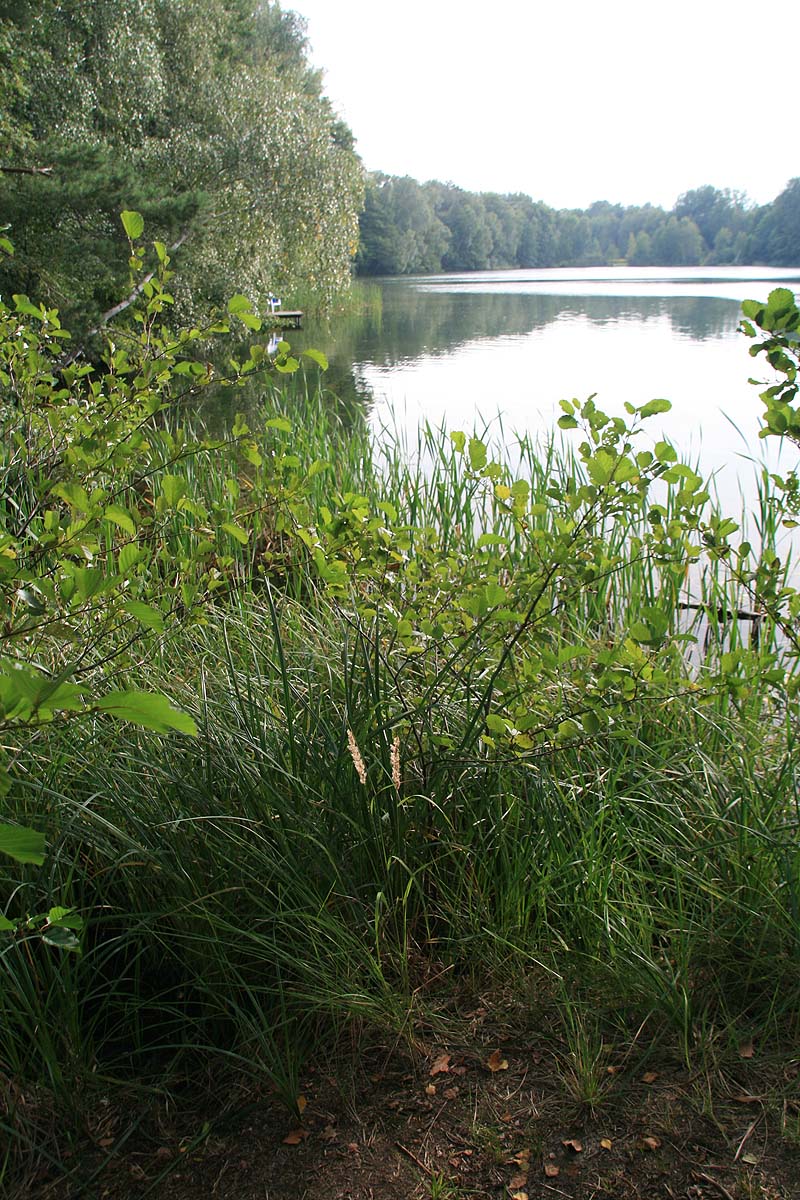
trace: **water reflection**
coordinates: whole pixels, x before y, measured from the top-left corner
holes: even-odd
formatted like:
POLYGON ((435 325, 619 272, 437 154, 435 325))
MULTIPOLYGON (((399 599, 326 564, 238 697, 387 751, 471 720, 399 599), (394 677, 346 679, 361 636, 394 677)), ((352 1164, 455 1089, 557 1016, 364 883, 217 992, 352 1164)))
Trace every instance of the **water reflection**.
MULTIPOLYGON (((674 347, 683 340, 699 345, 736 337, 742 298, 765 296, 777 284, 800 286, 797 273, 754 269, 678 269, 674 270, 613 268, 589 271, 521 272, 488 272, 459 276, 439 276, 405 280, 392 279, 361 287, 362 306, 326 325, 310 322, 302 333, 294 335, 300 346, 313 345, 325 350, 331 362, 331 379, 349 400, 382 405, 408 402, 411 410, 423 411, 427 394, 417 404, 416 391, 428 364, 444 358, 456 359, 467 355, 474 367, 476 346, 487 347, 487 363, 493 349, 502 348, 514 357, 512 348, 550 329, 557 340, 560 325, 570 322, 574 359, 583 357, 595 331, 615 331, 615 360, 627 357, 623 347, 626 340, 632 350, 643 335, 656 328, 662 332, 658 353, 663 360, 666 338, 674 347), (394 384, 386 378, 397 372, 394 384)), ((538 391, 547 395, 558 384, 537 370, 538 391)), ((567 370, 562 369, 559 395, 576 394, 567 370)), ((610 381, 600 377, 587 385, 589 392, 608 385, 610 381)), ((653 394, 665 394, 655 371, 650 386, 653 394)), ((480 395, 464 396, 464 405, 478 402, 484 395, 480 395)), ((451 382, 462 384, 457 366, 451 382)), ((527 381, 520 375, 516 386, 524 387, 527 381)))
POLYGON ((386 367, 410 362, 424 355, 443 356, 477 340, 526 336, 562 319, 579 317, 600 327, 623 322, 632 326, 667 319, 676 334, 700 341, 733 333, 740 319, 738 302, 721 298, 608 296, 519 294, 504 292, 441 291, 419 290, 406 283, 393 281, 382 286, 382 313, 357 314, 326 327, 310 323, 298 338, 305 344, 322 344, 333 360, 386 367))
MULTIPOLYGON (((752 495, 753 462, 768 450, 774 467, 778 448, 757 439, 760 402, 747 377, 765 370, 749 358, 747 341, 737 332, 742 298, 765 298, 774 285, 800 286, 797 272, 746 269, 678 269, 665 272, 652 269, 539 272, 501 272, 382 281, 359 285, 352 310, 328 323, 308 321, 304 330, 286 335, 295 349, 314 347, 325 352, 331 365, 323 383, 345 419, 370 418, 376 432, 389 425, 415 442, 417 425, 426 420, 452 428, 471 428, 478 419, 504 414, 506 432, 540 433, 553 428, 560 398, 598 394, 598 402, 611 413, 621 412, 625 402, 640 404, 658 395, 671 399, 673 412, 651 424, 653 437, 668 436, 708 474, 713 471, 729 505, 738 508, 740 487, 752 495)), ((245 410, 258 403, 260 392, 256 387, 225 401, 245 410)))

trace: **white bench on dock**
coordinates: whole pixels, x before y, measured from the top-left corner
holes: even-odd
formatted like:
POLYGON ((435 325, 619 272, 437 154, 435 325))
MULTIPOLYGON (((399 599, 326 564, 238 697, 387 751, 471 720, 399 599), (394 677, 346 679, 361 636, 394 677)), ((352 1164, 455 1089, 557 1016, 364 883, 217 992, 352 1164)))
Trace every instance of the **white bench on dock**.
POLYGON ((304 314, 302 310, 282 310, 282 301, 280 298, 270 294, 268 300, 270 316, 274 319, 275 323, 286 324, 293 328, 301 328, 302 319, 304 314))

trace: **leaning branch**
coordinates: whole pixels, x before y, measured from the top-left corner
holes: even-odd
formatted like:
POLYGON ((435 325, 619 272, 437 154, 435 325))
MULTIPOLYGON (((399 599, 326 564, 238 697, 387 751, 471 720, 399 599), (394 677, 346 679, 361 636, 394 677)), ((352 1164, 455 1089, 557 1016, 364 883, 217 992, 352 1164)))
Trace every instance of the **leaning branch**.
POLYGON ((0 165, 0 173, 13 174, 52 176, 54 168, 52 166, 40 167, 16 167, 0 165))
MULTIPOLYGON (((126 298, 102 314, 97 325, 88 331, 84 336, 83 342, 75 347, 72 352, 59 363, 61 369, 70 365, 83 356, 86 342, 90 338, 96 335, 116 316, 127 309, 141 294, 146 286, 154 277, 156 273, 155 268, 141 279, 126 298)), ((171 255, 186 241, 190 233, 190 228, 183 231, 178 239, 167 248, 167 253, 171 255)))
MULTIPOLYGON (((141 294, 148 283, 152 280, 156 273, 155 269, 145 275, 126 298, 102 314, 97 326, 91 330, 87 336, 92 336, 96 334, 111 320, 129 307, 141 294)), ((167 252, 171 255, 186 241, 189 236, 190 231, 187 227, 173 244, 169 246, 167 252)))

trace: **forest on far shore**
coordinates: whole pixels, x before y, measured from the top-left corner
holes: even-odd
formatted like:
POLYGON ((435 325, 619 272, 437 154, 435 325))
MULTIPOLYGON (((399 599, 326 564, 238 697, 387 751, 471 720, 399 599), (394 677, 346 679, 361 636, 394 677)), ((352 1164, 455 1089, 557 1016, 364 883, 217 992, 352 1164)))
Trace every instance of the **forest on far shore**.
POLYGON ((556 209, 523 194, 470 193, 451 184, 373 173, 368 176, 355 269, 362 275, 397 275, 449 271, 545 267, 621 265, 645 266, 746 265, 794 266, 800 264, 800 178, 793 178, 773 202, 757 207, 742 192, 705 185, 683 193, 670 211, 654 205, 626 206, 597 200, 587 209, 556 209))

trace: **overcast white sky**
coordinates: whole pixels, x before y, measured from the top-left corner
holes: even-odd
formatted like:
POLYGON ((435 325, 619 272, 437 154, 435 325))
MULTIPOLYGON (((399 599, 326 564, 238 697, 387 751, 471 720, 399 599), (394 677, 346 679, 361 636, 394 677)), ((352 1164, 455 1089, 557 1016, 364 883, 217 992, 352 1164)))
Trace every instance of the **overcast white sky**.
POLYGON ((326 92, 352 129, 367 169, 454 182, 469 190, 526 193, 557 207, 584 207, 598 198, 626 204, 650 202, 671 208, 679 193, 706 183, 743 190, 759 204, 773 199, 800 167, 791 157, 793 140, 788 133, 765 149, 769 122, 759 115, 759 97, 774 94, 775 59, 766 17, 744 0, 605 0, 369 0, 282 0, 282 5, 307 17, 312 62, 325 70, 326 92))

